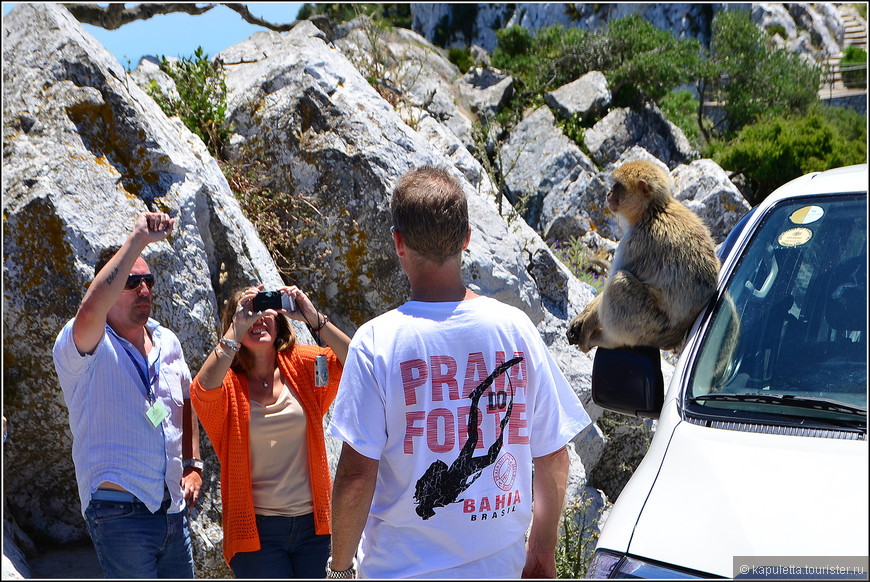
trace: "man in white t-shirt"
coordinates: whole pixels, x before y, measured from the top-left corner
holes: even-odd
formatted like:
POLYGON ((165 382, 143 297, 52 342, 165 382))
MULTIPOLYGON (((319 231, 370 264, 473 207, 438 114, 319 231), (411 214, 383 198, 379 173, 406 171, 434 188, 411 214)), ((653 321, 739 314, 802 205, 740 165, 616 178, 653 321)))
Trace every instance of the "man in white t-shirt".
POLYGON ((533 324, 523 311, 467 290, 461 276, 461 255, 471 237, 466 199, 460 183, 446 171, 429 166, 410 171, 401 178, 391 200, 395 249, 411 287, 411 301, 362 325, 353 337, 328 433, 343 441, 332 500, 332 554, 326 570, 328 578, 349 578, 358 575, 367 578, 483 578, 556 577, 555 551, 569 465, 566 444, 591 421, 550 354, 533 324))

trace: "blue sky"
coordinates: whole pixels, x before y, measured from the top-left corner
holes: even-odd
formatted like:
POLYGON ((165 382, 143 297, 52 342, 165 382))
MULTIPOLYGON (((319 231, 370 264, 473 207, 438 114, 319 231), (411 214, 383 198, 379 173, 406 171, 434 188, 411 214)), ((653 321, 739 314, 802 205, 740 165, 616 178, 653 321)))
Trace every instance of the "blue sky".
MULTIPOLYGON (((88 25, 82 26, 110 51, 125 68, 135 68, 142 56, 149 55, 173 57, 190 57, 200 45, 206 54, 212 56, 224 49, 248 38, 255 32, 264 28, 248 24, 235 12, 219 4, 206 13, 196 16, 179 13, 155 16, 148 20, 133 22, 111 31, 88 25)), ((246 4, 253 15, 274 23, 289 23, 294 20, 303 3, 265 2, 246 4)), ((2 2, 2 12, 4 17, 17 3, 2 2)))

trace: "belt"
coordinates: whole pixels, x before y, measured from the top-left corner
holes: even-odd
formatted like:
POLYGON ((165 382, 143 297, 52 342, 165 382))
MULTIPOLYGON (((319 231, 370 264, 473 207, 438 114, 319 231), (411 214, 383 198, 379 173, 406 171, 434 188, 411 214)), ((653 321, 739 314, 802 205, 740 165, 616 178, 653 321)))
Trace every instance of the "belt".
MULTIPOLYGON (((127 503, 141 502, 141 500, 131 493, 126 491, 107 489, 100 488, 93 492, 91 496, 92 500, 118 502, 129 502, 127 503)), ((172 499, 167 487, 164 487, 164 493, 163 502, 172 499)))

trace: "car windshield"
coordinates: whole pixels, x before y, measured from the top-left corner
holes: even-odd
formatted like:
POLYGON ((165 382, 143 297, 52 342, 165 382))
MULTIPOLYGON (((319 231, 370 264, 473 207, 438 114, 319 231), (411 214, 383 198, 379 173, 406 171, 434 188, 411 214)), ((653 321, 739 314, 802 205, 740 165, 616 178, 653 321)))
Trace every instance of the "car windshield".
POLYGON ((715 308, 686 393, 689 412, 742 417, 765 423, 788 416, 792 422, 866 424, 867 389, 867 211, 866 194, 793 199, 782 202, 767 212, 731 276, 715 308))

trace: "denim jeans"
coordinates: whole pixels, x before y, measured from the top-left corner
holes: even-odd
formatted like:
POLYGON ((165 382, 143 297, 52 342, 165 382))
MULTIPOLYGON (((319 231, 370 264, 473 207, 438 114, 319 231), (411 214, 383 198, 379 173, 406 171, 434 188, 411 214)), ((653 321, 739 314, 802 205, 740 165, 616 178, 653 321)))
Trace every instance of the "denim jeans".
POLYGON ((137 500, 133 501, 98 500, 92 498, 85 512, 86 525, 94 544, 99 562, 106 578, 194 578, 193 557, 186 509, 179 513, 167 514, 166 510, 172 500, 166 500, 158 511, 152 514, 143 503, 137 500))
POLYGON ((237 552, 230 561, 230 567, 237 578, 325 578, 325 569, 330 550, 330 535, 316 535, 314 517, 312 513, 296 517, 270 516, 256 516, 256 521, 261 549, 254 552, 237 552))

